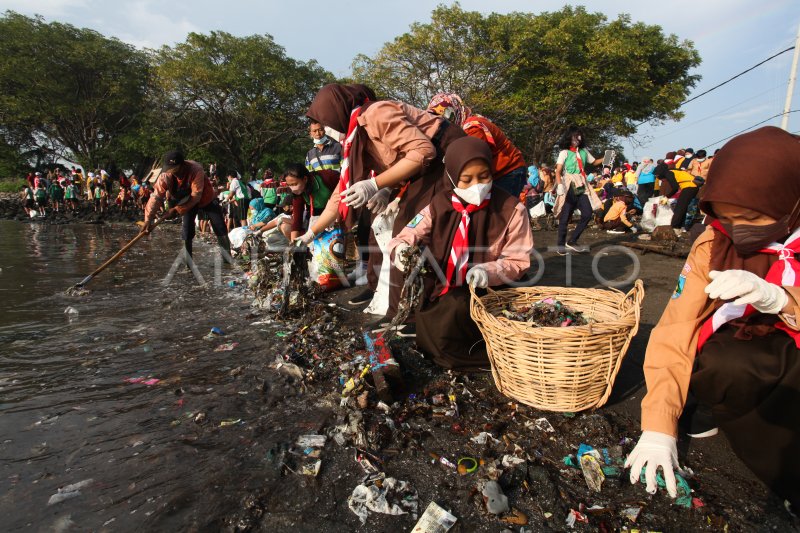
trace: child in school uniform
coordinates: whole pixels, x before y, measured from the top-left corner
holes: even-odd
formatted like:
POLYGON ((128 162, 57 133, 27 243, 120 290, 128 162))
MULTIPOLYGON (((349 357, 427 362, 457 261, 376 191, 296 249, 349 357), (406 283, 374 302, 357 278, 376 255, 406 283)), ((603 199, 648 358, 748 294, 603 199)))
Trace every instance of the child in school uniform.
POLYGON ((417 345, 438 364, 447 369, 470 370, 488 367, 488 361, 481 333, 469 314, 470 293, 466 285, 470 284, 478 288, 494 287, 522 279, 530 266, 530 252, 534 245, 527 212, 518 199, 493 185, 491 149, 485 141, 472 137, 463 137, 452 142, 445 154, 445 178, 451 182, 454 190, 444 190, 434 195, 430 204, 419 212, 388 245, 395 266, 402 271, 406 266, 403 262, 404 251, 413 246, 426 247, 425 253, 435 261, 425 279, 425 292, 416 315, 417 345))

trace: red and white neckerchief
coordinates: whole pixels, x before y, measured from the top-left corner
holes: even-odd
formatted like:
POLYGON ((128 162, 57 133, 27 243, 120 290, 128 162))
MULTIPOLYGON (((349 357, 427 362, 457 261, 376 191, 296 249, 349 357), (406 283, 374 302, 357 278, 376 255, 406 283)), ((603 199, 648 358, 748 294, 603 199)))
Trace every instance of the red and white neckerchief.
POLYGON ((569 150, 576 154, 575 155, 578 166, 581 176, 586 177, 586 175, 583 164, 580 154, 580 149, 576 147, 570 147, 569 150))
MULTIPOLYGON (((769 269, 764 279, 769 282, 781 286, 800 286, 800 263, 794 255, 800 253, 800 228, 786 239, 785 243, 773 243, 759 252, 778 256, 778 260, 769 269)), ((711 318, 705 321, 700 330, 697 348, 698 352, 708 339, 724 324, 734 319, 746 317, 757 311, 750 305, 735 305, 731 302, 727 302, 715 311, 711 318)), ((774 326, 788 333, 795 340, 796 344, 800 349, 800 331, 793 330, 780 321, 774 326)), ((720 223, 715 220, 711 225, 717 230, 727 234, 720 223)))
POLYGON ((469 129, 474 127, 478 127, 482 129, 486 138, 487 143, 489 144, 492 149, 496 149, 496 142, 490 130, 485 124, 478 120, 481 115, 475 115, 466 119, 462 127, 465 132, 469 129))
POLYGON ((463 205, 460 199, 457 195, 453 194, 451 200, 453 208, 462 215, 454 238, 448 261, 446 272, 446 284, 439 296, 445 295, 451 286, 459 286, 463 283, 467 270, 467 266, 469 259, 469 227, 471 218, 471 214, 486 207, 491 199, 491 193, 489 193, 482 203, 478 205, 471 204, 463 205))
MULTIPOLYGON (((340 193, 344 193, 351 184, 350 151, 358 130, 358 120, 364 105, 354 108, 351 112, 347 134, 343 143, 343 153, 340 168, 340 180, 339 178, 340 193)), ((339 201, 339 213, 342 219, 346 219, 349 211, 349 207, 345 202, 339 201)), ((374 177, 374 172, 370 172, 370 177, 374 177)))

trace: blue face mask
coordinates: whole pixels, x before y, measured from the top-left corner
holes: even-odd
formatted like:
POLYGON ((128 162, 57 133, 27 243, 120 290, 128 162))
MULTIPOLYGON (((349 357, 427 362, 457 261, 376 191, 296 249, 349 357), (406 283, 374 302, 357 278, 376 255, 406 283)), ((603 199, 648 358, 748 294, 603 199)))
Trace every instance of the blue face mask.
POLYGON ((312 139, 312 141, 315 146, 322 145, 322 146, 327 145, 330 141, 329 137, 326 135, 319 139, 312 139))

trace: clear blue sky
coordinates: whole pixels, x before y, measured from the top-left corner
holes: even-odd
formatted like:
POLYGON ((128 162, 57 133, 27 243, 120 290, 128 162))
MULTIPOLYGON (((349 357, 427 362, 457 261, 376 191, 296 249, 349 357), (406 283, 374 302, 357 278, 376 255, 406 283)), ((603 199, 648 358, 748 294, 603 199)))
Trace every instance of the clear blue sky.
MULTIPOLYGON (((358 2, 351 0, 290 2, 283 0, 174 1, 130 0, 0 0, 0 10, 11 9, 27 15, 40 14, 47 18, 94 29, 143 48, 182 42, 189 31, 204 32, 222 30, 237 35, 270 33, 295 59, 314 59, 337 76, 347 75, 353 58, 359 53, 374 54, 383 44, 408 30, 410 23, 429 20, 431 11, 440 1, 419 0, 358 2)), ((695 95, 793 44, 800 21, 800 0, 646 0, 638 1, 598 0, 582 2, 591 11, 604 12, 610 19, 627 12, 636 21, 661 25, 665 31, 693 41, 703 60, 698 72, 703 78, 694 91, 695 95)), ((658 158, 675 147, 718 148, 722 143, 711 144, 782 111, 792 56, 790 52, 684 107, 685 116, 680 122, 641 126, 634 140, 623 141, 628 157, 638 160, 647 155, 658 158)), ((552 0, 461 0, 462 8, 484 12, 551 11, 560 9, 565 2, 552 0)), ((800 112, 790 116, 789 131, 800 131, 800 112)), ((793 108, 800 109, 800 89, 795 89, 793 108)), ((767 124, 780 124, 778 117, 767 124)))

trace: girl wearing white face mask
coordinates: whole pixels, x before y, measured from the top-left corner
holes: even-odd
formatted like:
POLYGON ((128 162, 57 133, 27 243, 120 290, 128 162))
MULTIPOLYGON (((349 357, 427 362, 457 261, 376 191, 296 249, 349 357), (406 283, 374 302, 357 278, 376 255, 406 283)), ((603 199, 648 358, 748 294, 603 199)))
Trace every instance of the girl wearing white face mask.
POLYGON ((446 151, 445 160, 446 174, 452 182, 455 190, 436 193, 430 204, 417 214, 388 245, 396 268, 404 270, 403 252, 414 245, 426 248, 425 255, 437 264, 429 268, 425 280, 425 292, 414 323, 402 326, 400 334, 409 337, 416 332, 418 347, 442 367, 464 370, 487 368, 489 364, 480 332, 469 316, 470 295, 467 284, 482 288, 507 284, 520 279, 529 268, 533 240, 526 211, 518 199, 499 189, 493 187, 491 170, 492 154, 487 143, 472 136, 454 140, 446 151))
POLYGON ((303 235, 317 217, 322 213, 338 183, 340 173, 330 170, 321 170, 310 172, 304 165, 296 164, 290 164, 286 168, 282 178, 286 183, 292 194, 292 217, 290 226, 286 225, 281 228, 284 234, 293 241, 303 235))

